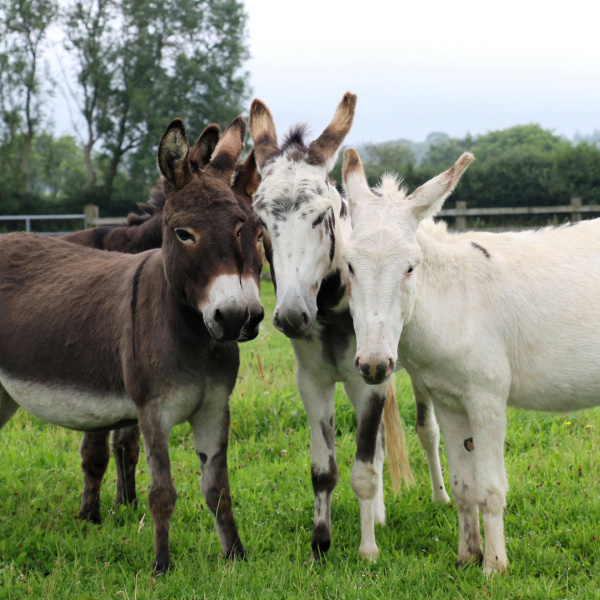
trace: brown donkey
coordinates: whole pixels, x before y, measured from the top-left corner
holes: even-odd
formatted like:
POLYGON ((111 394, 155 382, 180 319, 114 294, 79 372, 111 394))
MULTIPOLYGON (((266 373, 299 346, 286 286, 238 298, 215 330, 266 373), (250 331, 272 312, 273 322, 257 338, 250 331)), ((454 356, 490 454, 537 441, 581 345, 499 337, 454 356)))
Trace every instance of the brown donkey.
MULTIPOLYGON (((261 248, 262 228, 251 207, 253 196, 260 182, 253 151, 243 164, 237 166, 232 189, 240 206, 247 214, 247 220, 242 230, 241 241, 243 260, 242 287, 250 312, 250 318, 243 328, 238 341, 252 340, 258 335, 260 323, 265 315, 259 294, 262 253, 261 248)), ((78 244, 105 250, 129 253, 137 253, 160 246, 162 242, 162 213, 166 199, 161 179, 158 187, 151 191, 151 203, 138 205, 144 214, 129 213, 126 226, 104 227, 80 231, 65 235, 61 238, 78 244)), ((82 468, 84 475, 84 489, 79 518, 101 523, 99 496, 101 484, 109 462, 109 431, 85 432, 81 446, 82 468)), ((116 505, 127 504, 137 505, 135 471, 139 456, 140 442, 139 426, 134 426, 113 430, 112 445, 116 468, 116 505)), ((218 125, 213 124, 205 128, 190 152, 190 165, 193 171, 198 172, 208 164, 218 142, 220 133, 218 125)))
POLYGON ((170 567, 169 526, 177 495, 171 477, 168 442, 172 426, 187 420, 192 426, 195 447, 202 466, 201 489, 213 514, 223 550, 229 555, 246 556, 233 517, 227 465, 229 418, 228 401, 239 367, 238 337, 249 318, 248 305, 241 286, 242 258, 240 239, 247 217, 230 188, 247 127, 240 117, 227 128, 208 165, 199 172, 194 171, 182 121, 172 121, 159 144, 158 163, 166 182, 162 248, 135 255, 103 252, 32 234, 8 234, 0 242, 0 428, 20 406, 43 420, 74 429, 88 431, 112 429, 139 423, 144 439, 151 480, 149 503, 154 522, 155 552, 154 569, 162 574, 170 567))

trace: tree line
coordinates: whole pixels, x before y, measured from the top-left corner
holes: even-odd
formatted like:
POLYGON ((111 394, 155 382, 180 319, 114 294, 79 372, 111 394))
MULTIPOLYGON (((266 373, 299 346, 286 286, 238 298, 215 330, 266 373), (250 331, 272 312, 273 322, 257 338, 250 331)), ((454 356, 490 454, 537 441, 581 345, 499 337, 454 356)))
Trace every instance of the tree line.
POLYGON ((159 138, 172 117, 181 117, 195 136, 210 122, 227 123, 241 112, 249 97, 248 74, 242 70, 248 55, 245 26, 247 18, 240 0, 72 0, 59 4, 52 0, 5 0, 0 9, 0 155, 3 167, 0 171, 0 212, 63 212, 90 203, 98 204, 104 214, 123 214, 137 201, 143 200, 156 176, 155 152, 159 138), (51 132, 52 96, 62 88, 70 106, 77 136, 56 137, 51 132), (59 37, 58 67, 49 68, 52 51, 50 36, 59 37))
MULTIPOLYGON (((84 204, 97 204, 102 215, 124 215, 138 202, 145 201, 157 175, 155 156, 157 143, 168 122, 175 116, 182 117, 194 137, 211 121, 225 125, 238 114, 244 114, 250 97, 249 76, 242 68, 248 56, 246 40, 246 14, 241 0, 71 0, 59 4, 51 0, 5 0, 0 9, 0 188, 0 214, 22 214, 80 212, 84 204), (51 122, 52 95, 61 87, 72 106, 76 135, 55 136, 51 122), (60 39, 59 66, 52 70, 48 65, 51 34, 60 39)), ((403 140, 364 145, 359 148, 370 183, 374 186, 385 171, 398 172, 411 190, 453 164, 463 151, 472 152, 476 158, 455 192, 452 201, 463 200, 471 207, 539 206, 568 204, 571 197, 582 197, 584 204, 600 204, 600 142, 597 130, 592 137, 572 142, 533 123, 460 139, 434 132, 420 145, 403 140)), ((341 183, 341 159, 332 176, 341 183)))

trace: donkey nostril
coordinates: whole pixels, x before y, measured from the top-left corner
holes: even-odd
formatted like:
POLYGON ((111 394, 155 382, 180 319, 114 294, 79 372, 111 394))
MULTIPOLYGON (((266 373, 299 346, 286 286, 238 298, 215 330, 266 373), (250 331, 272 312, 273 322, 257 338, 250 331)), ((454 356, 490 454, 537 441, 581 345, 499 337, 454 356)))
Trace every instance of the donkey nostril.
POLYGON ((309 315, 305 312, 303 312, 302 315, 303 323, 303 327, 305 327, 308 325, 309 319, 309 315))
POLYGON ((218 309, 216 309, 214 315, 214 319, 216 323, 222 324, 224 321, 224 319, 220 310, 218 309))
POLYGON ((273 316, 273 321, 276 326, 280 326, 279 315, 278 311, 276 311, 273 316))
POLYGON ((386 376, 391 374, 394 368, 394 363, 392 359, 390 357, 388 364, 388 366, 386 372, 386 376))
POLYGON ((355 368, 358 370, 360 370, 360 361, 359 357, 356 357, 354 363, 355 368))

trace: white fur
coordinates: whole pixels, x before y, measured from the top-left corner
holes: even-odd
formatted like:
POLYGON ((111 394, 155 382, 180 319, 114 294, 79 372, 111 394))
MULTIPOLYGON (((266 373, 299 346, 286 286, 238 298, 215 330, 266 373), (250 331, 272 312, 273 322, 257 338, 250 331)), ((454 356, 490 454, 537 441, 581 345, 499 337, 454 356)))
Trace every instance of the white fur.
POLYGON ((97 395, 82 391, 74 387, 64 387, 43 385, 17 379, 4 372, 0 372, 0 384, 17 404, 41 420, 65 427, 80 430, 92 430, 100 428, 107 428, 121 421, 137 419, 137 410, 134 403, 125 395, 121 396, 113 395, 97 395))
POLYGON ((206 300, 198 307, 203 316, 204 322, 211 332, 216 332, 218 336, 221 329, 219 324, 215 322, 214 317, 217 310, 225 312, 229 309, 240 307, 247 306, 245 295, 239 275, 235 274, 226 274, 217 276, 211 283, 206 294, 206 300))
POLYGON ((459 517, 459 561, 468 561, 481 546, 477 511, 483 512, 485 538, 484 572, 488 574, 508 568, 503 531, 503 509, 508 486, 504 467, 503 450, 507 405, 529 409, 557 411, 576 410, 600 404, 600 219, 574 225, 519 233, 448 233, 445 225, 418 218, 441 208, 440 195, 449 195, 438 191, 417 200, 393 189, 385 191, 383 198, 370 197, 370 209, 359 212, 345 257, 356 262, 351 304, 360 352, 387 355, 395 344, 402 365, 407 369, 419 394, 433 401, 446 443, 453 494, 459 517), (370 337, 369 329, 378 328, 381 318, 388 320, 396 339, 370 337), (465 440, 472 437, 475 447, 470 453, 465 447, 465 440), (414 272, 407 278, 407 266, 414 265, 414 272), (371 289, 384 291, 372 295, 371 289), (387 247, 380 242, 384 235, 387 247))
MULTIPOLYGON (((291 340, 297 360, 297 380, 300 394, 308 415, 311 431, 311 460, 313 472, 320 474, 329 472, 331 456, 335 457, 335 450, 328 447, 323 431, 327 428, 333 436, 335 428, 328 425, 334 416, 333 395, 336 381, 343 382, 347 394, 360 418, 373 392, 373 387, 364 384, 353 365, 355 350, 353 335, 347 349, 336 353, 336 366, 324 360, 316 317, 316 298, 321 281, 337 270, 341 272, 342 283, 348 283, 348 268, 342 252, 351 230, 350 218, 340 218, 342 200, 336 189, 326 182, 327 168, 291 160, 284 152, 264 169, 262 181, 255 197, 254 209, 265 224, 272 243, 274 270, 277 282, 277 311, 305 306, 310 312, 312 334, 310 338, 291 340), (330 261, 330 239, 322 224, 313 227, 314 220, 325 211, 332 211, 335 216, 335 253, 330 261), (288 210, 285 220, 273 218, 272 208, 281 204, 281 199, 288 199, 290 208, 294 199, 301 195, 307 198, 297 210, 288 210)), ((374 527, 375 523, 385 524, 385 507, 383 499, 382 478, 384 456, 382 440, 378 433, 375 458, 371 466, 358 460, 352 471, 352 486, 360 506, 361 531, 360 556, 374 560, 378 555, 374 527)), ((330 522, 330 516, 324 493, 315 495, 314 525, 330 522)), ((348 299, 347 293, 336 308, 340 311, 347 309, 348 299)), ((442 478, 438 459, 436 485, 442 478)), ((385 398, 387 386, 385 382, 379 389, 385 398)), ((434 419, 432 427, 438 429, 434 419)))

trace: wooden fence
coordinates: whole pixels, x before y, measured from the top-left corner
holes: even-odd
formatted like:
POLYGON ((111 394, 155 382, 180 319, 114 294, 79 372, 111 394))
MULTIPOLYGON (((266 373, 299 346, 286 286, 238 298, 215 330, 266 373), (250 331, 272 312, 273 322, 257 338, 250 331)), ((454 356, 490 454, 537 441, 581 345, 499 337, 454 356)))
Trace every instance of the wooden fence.
MULTIPOLYGON (((586 215, 593 213, 600 215, 600 205, 583 205, 581 198, 572 198, 569 205, 540 207, 467 208, 467 203, 462 201, 455 202, 455 208, 441 210, 437 215, 442 218, 450 218, 454 220, 454 226, 449 228, 459 231, 469 230, 467 218, 472 218, 496 216, 506 217, 528 215, 569 215, 572 222, 580 221, 586 215)), ((97 206, 90 205, 83 208, 90 226, 119 225, 124 223, 126 219, 112 217, 100 218, 97 206)), ((529 227, 522 226, 514 227, 509 224, 499 227, 476 227, 490 231, 525 229, 529 227)))
MULTIPOLYGON (((467 208, 466 202, 461 201, 455 202, 455 208, 442 209, 437 215, 442 218, 450 219, 449 228, 458 231, 464 231, 470 229, 483 229, 487 231, 500 231, 526 229, 543 225, 539 223, 527 225, 513 225, 504 222, 502 226, 491 227, 480 221, 481 218, 492 217, 502 217, 503 222, 511 217, 547 215, 552 219, 548 219, 547 224, 552 224, 556 222, 551 220, 564 215, 572 222, 579 221, 586 216, 590 216, 594 213, 600 217, 600 205, 583 205, 581 198, 572 198, 570 204, 561 206, 496 208, 467 208), (473 227, 472 220, 476 220, 473 227), (471 225, 467 220, 471 219, 471 225)), ((26 222, 26 230, 31 230, 31 220, 75 218, 80 219, 84 226, 93 227, 122 225, 127 222, 125 217, 100 217, 98 207, 94 205, 86 205, 83 214, 73 215, 28 215, 0 217, 0 221, 4 220, 21 221, 26 222)))

